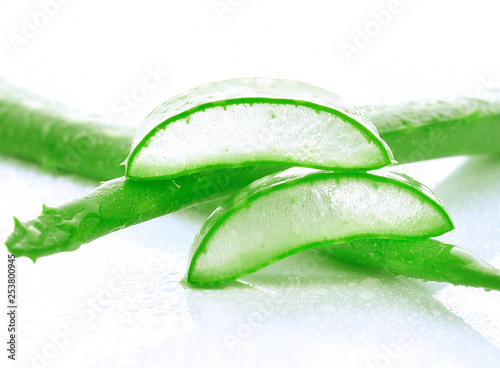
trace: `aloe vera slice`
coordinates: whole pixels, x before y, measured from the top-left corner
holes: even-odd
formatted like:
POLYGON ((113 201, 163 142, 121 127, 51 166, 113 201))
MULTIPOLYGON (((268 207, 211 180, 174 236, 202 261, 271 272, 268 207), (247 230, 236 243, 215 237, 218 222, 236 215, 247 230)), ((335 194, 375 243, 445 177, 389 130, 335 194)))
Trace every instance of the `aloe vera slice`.
POLYGON ((351 104, 332 92, 307 84, 293 81, 251 78, 222 81, 204 85, 177 96, 157 107, 145 120, 135 136, 127 163, 126 176, 135 179, 151 179, 170 178, 210 169, 272 163, 328 169, 357 169, 364 170, 380 168, 394 163, 391 151, 381 138, 369 118, 351 104))
POLYGON ((218 208, 206 222, 197 236, 190 251, 190 263, 186 277, 189 283, 201 285, 219 284, 258 270, 280 259, 304 249, 316 246, 366 238, 413 240, 440 235, 453 229, 453 225, 443 206, 430 190, 407 176, 391 173, 339 173, 301 168, 292 168, 281 173, 270 175, 258 180, 233 196, 222 206, 218 208))

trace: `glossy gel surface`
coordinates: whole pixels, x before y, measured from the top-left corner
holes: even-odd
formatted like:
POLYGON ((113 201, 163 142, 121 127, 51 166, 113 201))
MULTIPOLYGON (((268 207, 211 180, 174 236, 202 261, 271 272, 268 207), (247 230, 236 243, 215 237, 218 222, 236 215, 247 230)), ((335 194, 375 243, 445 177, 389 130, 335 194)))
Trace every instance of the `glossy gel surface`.
POLYGON ((212 214, 198 235, 191 249, 192 257, 187 275, 187 282, 203 285, 216 284, 230 280, 263 267, 300 250, 323 244, 343 242, 347 240, 367 237, 378 238, 415 239, 440 235, 454 228, 450 219, 438 201, 427 188, 429 196, 419 189, 422 185, 399 175, 386 176, 362 173, 340 174, 309 169, 293 168, 281 173, 273 174, 258 180, 232 197, 212 214))
POLYGON ((391 151, 380 137, 375 127, 366 115, 336 94, 308 84, 285 80, 249 78, 209 83, 174 97, 158 107, 149 115, 138 129, 127 164, 127 176, 134 179, 147 179, 168 178, 212 168, 247 166, 261 163, 334 169, 375 169, 394 163, 391 151))

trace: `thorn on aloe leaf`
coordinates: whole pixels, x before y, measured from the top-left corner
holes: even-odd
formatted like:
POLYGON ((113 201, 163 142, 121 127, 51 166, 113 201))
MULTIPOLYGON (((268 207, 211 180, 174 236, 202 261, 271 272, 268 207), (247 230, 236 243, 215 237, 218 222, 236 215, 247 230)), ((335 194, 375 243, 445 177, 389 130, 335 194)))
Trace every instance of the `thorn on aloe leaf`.
POLYGON ((53 213, 56 212, 56 209, 52 207, 50 207, 44 204, 42 204, 42 215, 48 215, 53 213))
POLYGON ((25 235, 26 233, 26 229, 25 225, 14 216, 13 218, 15 227, 14 228, 13 235, 17 238, 19 238, 25 235))

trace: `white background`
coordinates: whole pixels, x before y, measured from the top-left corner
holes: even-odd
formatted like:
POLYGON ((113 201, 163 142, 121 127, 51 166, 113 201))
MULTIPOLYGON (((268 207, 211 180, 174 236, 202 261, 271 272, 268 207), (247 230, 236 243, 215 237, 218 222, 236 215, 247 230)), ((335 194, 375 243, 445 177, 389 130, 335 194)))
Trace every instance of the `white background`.
MULTIPOLYGON (((275 366, 281 363, 312 366, 451 366, 493 366, 500 361, 500 297, 498 293, 406 280, 337 263, 315 260, 313 252, 296 255, 244 280, 251 285, 208 291, 184 289, 178 282, 186 266, 186 252, 204 217, 191 211, 173 215, 98 240, 75 252, 39 260, 35 266, 25 259, 19 259, 20 301, 20 358, 25 367, 130 366, 166 366, 231 365, 245 361, 251 366, 275 366), (62 336, 69 325, 77 325, 78 334, 61 340, 62 347, 53 349, 53 336, 62 336), (124 278, 112 287, 109 281, 124 278), (109 293, 112 300, 98 300, 109 293)), ((236 1, 66 1, 4 1, 0 1, 0 77, 76 108, 101 113, 119 124, 135 126, 159 103, 177 93, 206 82, 236 77, 254 76, 295 79, 333 90, 357 105, 468 94, 482 97, 489 87, 500 87, 499 6, 497 1, 236 1), (159 70, 157 84, 141 95, 143 81, 154 70, 159 70)), ((406 168, 437 192, 454 215, 457 229, 445 237, 499 266, 500 164, 492 158, 453 158, 406 168)), ((97 183, 68 176, 56 176, 41 172, 36 166, 2 156, 0 167, 0 238, 4 239, 12 229, 12 214, 25 221, 39 214, 42 202, 55 206, 87 192, 97 183)), ((6 259, 6 250, 0 250, 0 258, 6 259)))

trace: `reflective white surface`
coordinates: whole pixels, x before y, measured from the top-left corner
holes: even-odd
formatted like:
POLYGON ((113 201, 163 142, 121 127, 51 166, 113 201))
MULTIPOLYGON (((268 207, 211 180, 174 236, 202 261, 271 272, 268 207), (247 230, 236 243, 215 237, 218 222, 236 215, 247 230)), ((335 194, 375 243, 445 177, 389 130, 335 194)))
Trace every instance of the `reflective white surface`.
MULTIPOLYGON (((167 363, 182 366, 200 366, 210 363, 217 366, 273 366, 287 364, 299 366, 375 366, 493 367, 500 358, 500 292, 409 280, 327 259, 312 251, 303 252, 229 285, 212 290, 192 289, 178 282, 185 271, 188 247, 205 217, 194 209, 160 218, 108 236, 83 246, 77 251, 39 259, 36 264, 24 258, 18 259, 19 291, 20 362, 26 366, 68 367, 117 367, 162 366, 167 363)), ((403 168, 424 182, 439 181, 432 186, 453 214, 457 229, 441 238, 463 246, 499 267, 500 181, 500 158, 480 157, 466 160, 457 157, 403 168), (449 175, 436 175, 440 168, 458 168, 449 175)), ((11 214, 25 220, 38 214, 42 202, 55 205, 84 193, 92 187, 91 183, 68 177, 56 177, 42 172, 34 165, 2 157, 0 171, 4 179, 0 185, 0 200, 3 205, 0 226, 3 236, 12 229, 11 214)), ((2 248, 0 257, 6 258, 6 250, 2 248)))
MULTIPOLYGON (((130 367, 199 366, 422 367, 497 367, 500 361, 500 293, 404 279, 319 257, 314 251, 302 252, 230 285, 214 290, 189 289, 178 282, 184 274, 189 246, 205 216, 192 210, 157 219, 99 239, 76 251, 40 259, 36 264, 22 258, 18 260, 19 303, 19 367, 130 367)), ((12 45, 12 33, 22 36, 25 17, 30 22, 42 10, 38 0, 18 2, 0 0, 0 77, 72 106, 101 113, 119 124, 137 126, 154 107, 171 96, 202 83, 229 78, 255 76, 294 79, 315 84, 338 93, 356 105, 469 93, 481 97, 489 87, 500 87, 500 62, 498 8, 497 1, 401 1, 401 8, 349 59, 341 45, 353 44, 359 28, 365 30, 383 10, 388 10, 390 1, 220 1, 231 6, 223 15, 215 9, 219 1, 73 1, 63 5, 17 49, 12 45)), ((441 238, 464 247, 500 268, 500 158, 456 158, 406 166, 403 170, 434 189, 454 216, 456 230, 441 238)), ((43 203, 54 207, 90 191, 97 183, 70 176, 56 176, 42 172, 37 166, 0 156, 0 241, 13 229, 12 215, 24 221, 39 215, 43 203)), ((6 250, 0 246, 0 273, 5 276, 6 250)), ((0 330, 2 342, 6 333, 5 315, 0 330)))

